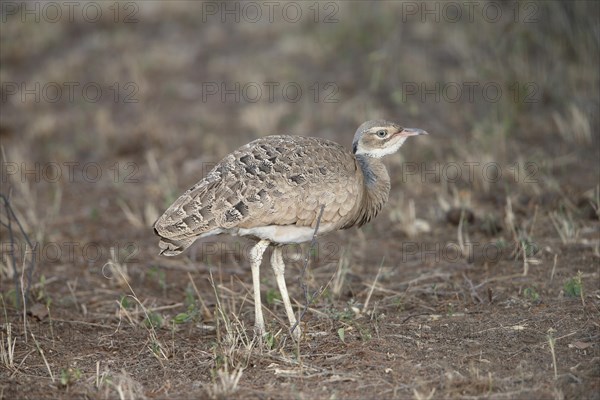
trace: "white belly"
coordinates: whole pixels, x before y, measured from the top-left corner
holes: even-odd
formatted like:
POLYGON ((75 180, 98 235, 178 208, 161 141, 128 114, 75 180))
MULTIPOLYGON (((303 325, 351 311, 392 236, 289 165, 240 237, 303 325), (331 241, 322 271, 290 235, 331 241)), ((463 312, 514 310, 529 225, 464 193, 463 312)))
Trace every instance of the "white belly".
MULTIPOLYGON (((315 229, 311 227, 302 227, 291 225, 285 226, 271 225, 252 228, 239 228, 237 234, 240 236, 251 236, 267 240, 278 243, 301 243, 311 241, 314 233, 315 229)), ((319 233, 329 232, 330 225, 324 224, 319 227, 319 233)))
MULTIPOLYGON (((265 239, 272 242, 284 244, 301 243, 311 241, 314 233, 314 228, 310 227, 304 227, 292 225, 283 226, 279 225, 270 225, 261 227, 247 228, 238 228, 226 229, 218 228, 202 233, 199 238, 223 234, 228 234, 234 236, 249 236, 261 239, 265 239)), ((319 228, 318 234, 323 234, 331 231, 332 224, 321 224, 319 228)))

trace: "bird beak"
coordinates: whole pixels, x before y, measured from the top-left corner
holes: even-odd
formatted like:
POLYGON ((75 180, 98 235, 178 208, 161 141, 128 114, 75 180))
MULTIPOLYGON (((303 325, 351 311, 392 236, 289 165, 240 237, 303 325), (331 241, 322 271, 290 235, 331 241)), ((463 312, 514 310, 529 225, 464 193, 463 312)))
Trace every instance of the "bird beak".
POLYGON ((399 131, 397 134, 404 137, 414 136, 421 135, 428 135, 428 132, 425 131, 421 129, 413 128, 403 128, 403 130, 399 131))

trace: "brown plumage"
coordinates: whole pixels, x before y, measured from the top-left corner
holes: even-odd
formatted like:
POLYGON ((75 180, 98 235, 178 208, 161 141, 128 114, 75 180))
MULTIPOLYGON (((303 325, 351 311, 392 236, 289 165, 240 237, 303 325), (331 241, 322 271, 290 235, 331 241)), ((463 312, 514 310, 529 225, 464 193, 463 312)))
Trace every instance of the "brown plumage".
MULTIPOLYGON (((243 146, 227 156, 212 169, 209 174, 179 197, 154 224, 155 233, 161 237, 159 246, 163 255, 171 256, 179 254, 200 237, 224 234, 247 236, 259 239, 259 243, 254 247, 251 262, 253 273, 256 314, 256 328, 261 335, 265 332, 260 303, 260 289, 258 279, 258 269, 264 252, 270 243, 281 244, 305 242, 311 240, 322 205, 323 211, 318 231, 319 235, 333 231, 362 225, 372 220, 387 201, 390 189, 390 178, 380 157, 396 152, 408 136, 426 134, 423 130, 403 128, 394 123, 379 120, 364 123, 356 131, 351 152, 335 142, 319 138, 296 136, 266 136, 243 146)), ((276 246, 273 252, 272 263, 291 326, 296 322, 283 277, 284 268, 280 247, 276 246)))

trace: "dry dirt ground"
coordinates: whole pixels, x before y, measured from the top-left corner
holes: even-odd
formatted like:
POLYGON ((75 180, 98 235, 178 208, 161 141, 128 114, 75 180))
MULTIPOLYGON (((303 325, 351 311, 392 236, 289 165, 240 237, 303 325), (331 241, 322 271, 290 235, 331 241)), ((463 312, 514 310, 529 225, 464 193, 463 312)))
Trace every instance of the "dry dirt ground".
POLYGON ((0 304, 1 334, 0 399, 81 398, 433 399, 437 398, 600 399, 600 274, 599 2, 379 2, 137 2, 5 2, 0 3, 1 159, 1 224, 0 304), (282 305, 269 267, 263 263, 262 291, 269 334, 263 341, 252 337, 253 311, 248 253, 251 241, 228 238, 200 241, 181 257, 161 258, 151 225, 160 213, 229 151, 263 134, 286 133, 327 137, 349 146, 355 129, 364 120, 382 117, 428 130, 432 135, 409 140, 387 163, 392 179, 391 199, 379 217, 368 226, 321 237, 312 249, 307 245, 286 249, 288 284, 297 312, 311 299, 302 323, 304 334, 297 344, 289 337, 282 305), (311 261, 302 275, 305 255, 311 261))

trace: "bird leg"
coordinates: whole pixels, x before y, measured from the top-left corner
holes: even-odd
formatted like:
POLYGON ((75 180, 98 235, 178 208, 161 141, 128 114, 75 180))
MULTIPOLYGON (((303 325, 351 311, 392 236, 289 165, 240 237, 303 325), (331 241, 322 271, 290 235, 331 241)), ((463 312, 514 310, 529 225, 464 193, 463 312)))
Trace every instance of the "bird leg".
MULTIPOLYGON (((284 276, 285 266, 282 255, 282 246, 275 246, 272 253, 271 262, 276 279, 289 322, 291 327, 295 326, 297 321, 294 313, 291 304, 284 276)), ((298 339, 301 334, 300 326, 297 326, 292 334, 298 339)))
POLYGON ((268 240, 261 240, 250 250, 250 258, 252 275, 255 311, 255 332, 261 336, 265 335, 266 331, 262 309, 260 287, 260 264, 261 264, 263 255, 270 243, 268 240))

